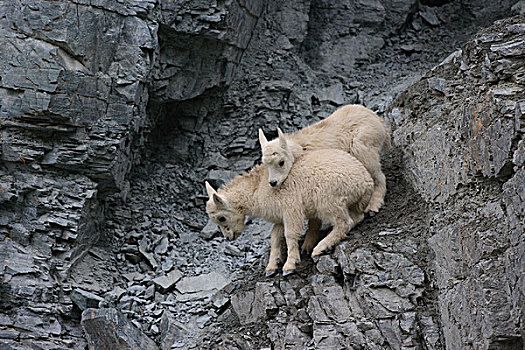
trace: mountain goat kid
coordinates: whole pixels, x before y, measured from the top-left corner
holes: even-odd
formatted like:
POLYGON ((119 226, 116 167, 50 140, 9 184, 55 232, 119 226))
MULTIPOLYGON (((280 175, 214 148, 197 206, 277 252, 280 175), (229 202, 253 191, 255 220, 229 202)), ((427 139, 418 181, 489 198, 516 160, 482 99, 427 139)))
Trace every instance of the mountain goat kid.
POLYGON ((374 186, 372 178, 364 166, 354 157, 344 151, 331 149, 306 152, 295 160, 286 179, 278 189, 268 186, 268 171, 266 166, 258 165, 249 172, 237 177, 216 191, 206 181, 206 187, 209 198, 206 205, 206 211, 210 218, 219 225, 224 236, 230 240, 236 239, 245 228, 245 215, 259 217, 275 224, 271 233, 271 248, 269 264, 266 268, 267 276, 276 273, 281 256, 281 243, 284 235, 287 246, 288 256, 283 268, 283 276, 292 273, 300 259, 298 244, 306 220, 311 219, 315 222, 322 222, 332 225, 333 230, 313 248, 312 257, 316 257, 340 242, 352 228, 364 218, 364 211, 369 202, 374 186))
POLYGON ((374 181, 374 191, 365 212, 376 212, 383 206, 386 189, 386 179, 381 169, 380 158, 381 151, 390 146, 390 133, 385 123, 371 110, 359 105, 348 105, 340 108, 325 119, 302 129, 294 133, 284 134, 278 129, 280 138, 268 142, 259 128, 259 138, 262 146, 263 162, 268 168, 269 172, 268 183, 273 187, 279 187, 287 177, 296 158, 306 151, 322 149, 338 149, 349 153, 359 160, 369 172, 374 181), (286 148, 280 140, 284 138, 288 141, 286 148))

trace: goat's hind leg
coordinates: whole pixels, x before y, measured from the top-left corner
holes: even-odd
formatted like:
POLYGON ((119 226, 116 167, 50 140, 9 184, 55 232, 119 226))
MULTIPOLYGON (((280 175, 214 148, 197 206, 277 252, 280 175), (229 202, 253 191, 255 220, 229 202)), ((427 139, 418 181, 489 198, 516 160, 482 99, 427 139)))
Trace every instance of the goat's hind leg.
POLYGON ((380 167, 376 170, 375 168, 376 172, 372 174, 374 181, 374 190, 370 199, 370 202, 364 212, 378 212, 381 207, 382 207, 384 203, 384 199, 386 192, 386 180, 385 176, 380 167))
POLYGON ((349 207, 349 212, 350 216, 354 223, 353 224, 352 228, 364 220, 364 215, 363 211, 359 209, 357 205, 353 205, 349 207))
POLYGON ((338 214, 332 217, 331 223, 333 227, 332 230, 324 239, 320 241, 314 249, 312 255, 311 255, 314 260, 320 255, 332 248, 346 237, 346 234, 355 226, 355 222, 351 217, 349 213, 347 208, 338 208, 338 214))
POLYGON ((308 222, 308 229, 306 233, 305 239, 300 249, 304 252, 311 252, 316 245, 319 241, 320 235, 320 230, 322 223, 319 219, 310 219, 308 222))
POLYGON ((271 232, 270 243, 270 253, 269 262, 266 268, 266 276, 268 277, 273 275, 278 271, 278 266, 282 260, 282 251, 281 253, 282 242, 284 238, 284 228, 283 224, 274 224, 271 232))
POLYGON ((386 192, 386 178, 381 168, 380 155, 379 149, 369 146, 370 140, 368 133, 361 133, 356 136, 353 143, 353 154, 363 165, 366 168, 373 179, 374 183, 374 188, 368 205, 365 210, 366 213, 371 212, 378 212, 383 205, 386 192))

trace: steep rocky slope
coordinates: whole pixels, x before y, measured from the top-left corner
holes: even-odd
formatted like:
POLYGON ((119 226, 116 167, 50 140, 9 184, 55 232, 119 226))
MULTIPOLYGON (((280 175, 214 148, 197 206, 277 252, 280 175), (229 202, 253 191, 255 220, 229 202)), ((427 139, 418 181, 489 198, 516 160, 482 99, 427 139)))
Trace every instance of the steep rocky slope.
POLYGON ((438 291, 439 310, 447 348, 453 348, 460 344, 462 348, 523 348, 523 309, 525 292, 524 267, 525 237, 524 233, 525 195, 524 147, 525 115, 525 26, 523 16, 511 20, 498 22, 488 30, 481 31, 474 39, 408 89, 395 101, 391 116, 394 129, 394 143, 404 150, 405 175, 425 200, 435 204, 436 212, 433 217, 430 244, 435 254, 436 284, 438 291))
POLYGON ((522 9, 522 2, 462 1, 222 1, 205 4, 198 1, 74 1, 0 0, 0 269, 0 345, 8 349, 101 347, 158 348, 340 348, 517 349, 523 346, 523 206, 523 16, 495 24, 462 46, 477 30, 522 9), (273 134, 277 125, 288 131, 318 120, 344 103, 361 103, 377 111, 392 124, 394 146, 384 163, 389 189, 386 208, 351 231, 349 239, 315 265, 305 256, 305 270, 287 279, 262 277, 269 226, 256 220, 238 242, 225 242, 203 213, 205 178, 216 185, 258 162, 257 127, 273 134), (445 63, 419 77, 460 47, 445 63))

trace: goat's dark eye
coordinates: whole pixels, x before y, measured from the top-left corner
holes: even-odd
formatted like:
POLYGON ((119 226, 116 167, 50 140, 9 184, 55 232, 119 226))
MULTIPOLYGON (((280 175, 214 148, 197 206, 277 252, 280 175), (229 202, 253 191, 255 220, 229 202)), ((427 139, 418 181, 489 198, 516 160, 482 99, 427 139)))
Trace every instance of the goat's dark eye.
POLYGON ((284 166, 284 160, 282 160, 278 163, 280 167, 284 166))
POLYGON ((226 220, 224 216, 220 216, 222 217, 219 217, 218 221, 220 222, 224 222, 226 220))

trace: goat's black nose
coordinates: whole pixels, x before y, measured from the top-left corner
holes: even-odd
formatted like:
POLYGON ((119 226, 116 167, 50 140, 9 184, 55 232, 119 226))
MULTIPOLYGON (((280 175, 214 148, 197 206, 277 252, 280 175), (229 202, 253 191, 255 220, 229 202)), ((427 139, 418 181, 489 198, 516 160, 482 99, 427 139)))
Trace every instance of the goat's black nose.
POLYGON ((277 185, 277 181, 270 181, 269 184, 273 187, 275 187, 277 185))

